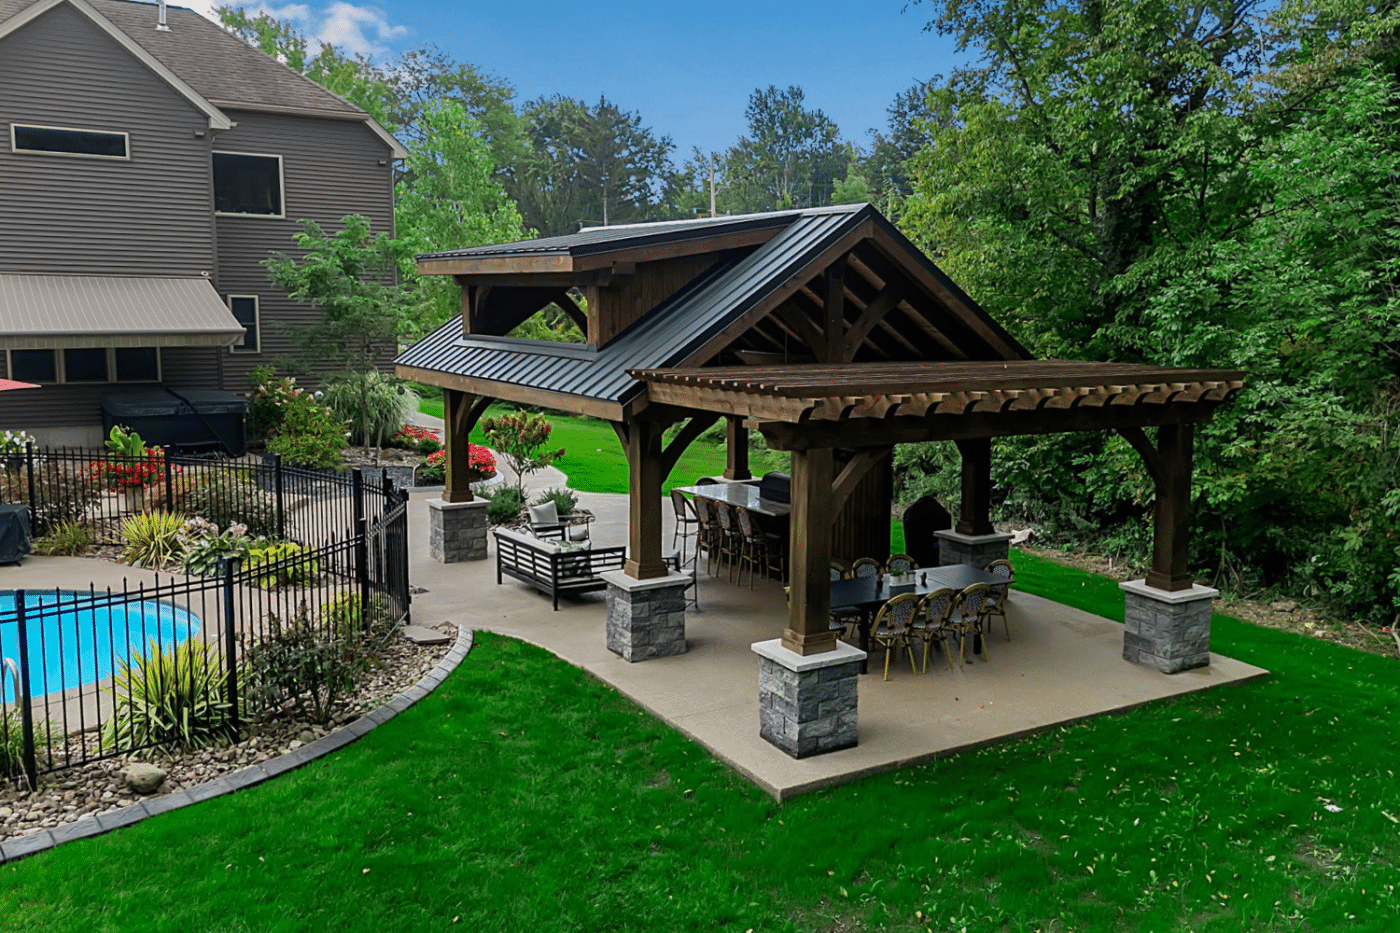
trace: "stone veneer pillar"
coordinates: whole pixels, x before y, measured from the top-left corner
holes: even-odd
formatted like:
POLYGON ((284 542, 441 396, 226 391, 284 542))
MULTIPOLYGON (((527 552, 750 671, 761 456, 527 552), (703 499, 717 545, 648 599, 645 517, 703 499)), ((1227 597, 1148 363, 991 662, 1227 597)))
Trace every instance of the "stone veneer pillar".
POLYGON ((1209 643, 1212 602, 1219 593, 1217 589, 1196 585, 1187 590, 1167 591, 1148 586, 1143 579, 1119 584, 1125 593, 1125 630, 1123 655, 1125 659, 1165 673, 1173 673, 1210 665, 1209 643))
POLYGON ((487 499, 451 503, 438 499, 428 499, 430 525, 430 554, 433 560, 446 563, 487 559, 487 520, 486 515, 487 499))
POLYGON ((606 571, 599 575, 607 583, 606 602, 607 608, 606 647, 631 663, 682 654, 686 651, 685 632, 685 587, 693 582, 689 574, 671 573, 657 578, 637 579, 621 571, 606 571))
POLYGON ((804 656, 784 647, 780 638, 753 644, 751 649, 760 656, 759 693, 760 736, 796 759, 857 746, 857 685, 866 652, 844 642, 837 642, 835 650, 804 656))
POLYGON ((935 536, 940 539, 940 566, 966 564, 980 570, 996 560, 1008 558, 1011 533, 995 533, 984 535, 965 535, 952 530, 936 531, 935 536))

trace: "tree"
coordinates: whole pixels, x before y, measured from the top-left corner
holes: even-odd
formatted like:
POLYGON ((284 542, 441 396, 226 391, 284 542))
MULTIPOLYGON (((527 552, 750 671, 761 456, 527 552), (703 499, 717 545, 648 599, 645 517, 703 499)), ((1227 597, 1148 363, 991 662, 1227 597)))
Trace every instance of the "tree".
POLYGON ((624 111, 603 97, 594 105, 560 96, 532 100, 522 109, 529 149, 511 174, 508 188, 527 224, 547 236, 576 232, 581 224, 605 225, 649 220, 659 211, 663 193, 672 173, 670 155, 674 147, 669 137, 656 137, 636 113, 624 111))
POLYGON ((553 451, 543 450, 552 432, 552 425, 542 413, 515 412, 481 419, 480 426, 491 447, 503 456, 516 474, 516 486, 521 502, 526 501, 524 486, 526 476, 550 465, 566 453, 563 448, 553 451))
POLYGON ((837 127, 822 111, 804 108, 805 93, 801 87, 791 85, 783 91, 772 85, 752 92, 746 111, 749 133, 727 152, 725 159, 726 208, 737 212, 820 206, 828 204, 834 182, 846 176, 849 157, 837 127))
MULTIPOLYGON (((294 300, 312 305, 320 312, 317 323, 288 328, 305 370, 331 359, 340 364, 340 371, 354 376, 372 372, 396 350, 398 338, 406 330, 401 311, 408 302, 405 287, 394 282, 399 249, 385 232, 372 232, 370 219, 361 215, 348 215, 341 220, 342 229, 330 234, 312 220, 301 220, 301 232, 292 238, 304 255, 298 259, 277 253, 263 263, 273 284, 294 300)), ((358 410, 367 416, 371 409, 369 379, 358 379, 361 395, 358 410)), ((372 434, 367 423, 361 425, 361 436, 368 438, 372 434)))
POLYGON ((456 100, 446 100, 428 105, 418 117, 422 136, 412 149, 397 189, 396 223, 399 229, 400 272, 405 282, 415 283, 415 305, 409 331, 414 336, 433 329, 460 312, 460 291, 449 276, 418 277, 414 260, 416 254, 526 239, 527 234, 515 205, 507 198, 493 170, 491 154, 477 124, 456 100))
POLYGON ((861 174, 867 181, 870 201, 878 206, 887 217, 896 220, 902 215, 904 202, 913 192, 912 159, 933 141, 928 122, 937 118, 928 101, 935 84, 935 80, 917 82, 899 93, 887 111, 889 118, 886 132, 874 132, 871 150, 861 163, 861 174))

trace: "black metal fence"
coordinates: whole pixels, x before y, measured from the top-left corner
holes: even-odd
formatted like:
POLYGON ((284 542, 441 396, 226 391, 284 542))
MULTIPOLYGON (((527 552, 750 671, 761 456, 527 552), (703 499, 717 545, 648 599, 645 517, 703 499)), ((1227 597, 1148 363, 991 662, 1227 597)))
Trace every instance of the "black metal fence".
POLYGON ((409 615, 407 494, 384 478, 368 484, 359 470, 345 474, 289 469, 273 458, 265 463, 173 457, 153 459, 154 470, 135 497, 109 481, 116 458, 89 453, 30 449, 23 464, 8 463, 0 481, 0 501, 30 505, 36 535, 75 521, 89 528, 97 544, 120 544, 122 522, 135 511, 158 509, 203 517, 224 527, 230 522, 247 523, 249 532, 290 543, 247 562, 224 560, 214 576, 166 576, 125 589, 47 590, 21 589, 0 594, 0 773, 36 782, 40 774, 191 739, 191 728, 235 735, 246 720, 276 708, 327 703, 341 680, 409 615))

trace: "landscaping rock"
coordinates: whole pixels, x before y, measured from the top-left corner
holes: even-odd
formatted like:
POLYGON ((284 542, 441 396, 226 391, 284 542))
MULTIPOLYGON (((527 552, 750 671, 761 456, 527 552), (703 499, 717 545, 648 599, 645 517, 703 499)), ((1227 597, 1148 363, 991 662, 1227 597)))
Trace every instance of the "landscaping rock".
POLYGON ((165 781, 166 773, 163 769, 146 763, 132 762, 125 770, 122 775, 123 779, 128 787, 135 793, 145 795, 151 794, 157 791, 165 781))
POLYGON ((298 740, 304 744, 309 744, 316 740, 316 735, 309 729, 301 732, 298 737, 298 740))
POLYGON ((1269 608, 1274 612, 1285 613, 1290 613, 1295 611, 1299 608, 1297 602, 1290 600, 1279 600, 1271 603, 1269 608))

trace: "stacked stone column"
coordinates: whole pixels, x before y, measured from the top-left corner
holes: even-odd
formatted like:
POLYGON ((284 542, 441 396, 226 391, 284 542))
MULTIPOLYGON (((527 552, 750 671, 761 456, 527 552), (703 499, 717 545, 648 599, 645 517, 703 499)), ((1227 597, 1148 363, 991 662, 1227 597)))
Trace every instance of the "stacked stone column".
POLYGON ((753 644, 751 649, 760 656, 760 736, 792 757, 799 758, 854 747, 857 743, 857 686, 866 652, 839 641, 835 650, 804 656, 784 647, 780 638, 753 644))
POLYGON ((1210 627, 1213 599, 1220 594, 1216 589, 1198 585, 1185 590, 1169 591, 1148 586, 1143 579, 1119 584, 1125 593, 1125 627, 1123 656, 1127 660, 1168 674, 1210 665, 1209 649, 1210 627))
POLYGON ((679 655, 686 651, 685 630, 685 587, 693 582, 688 574, 670 573, 662 577, 638 580, 621 571, 608 571, 599 575, 607 582, 606 603, 607 608, 606 647, 629 662, 642 661, 679 655))
POLYGON ((1007 559, 1012 535, 1008 533, 994 533, 982 535, 969 535, 950 530, 934 532, 940 540, 940 566, 963 564, 972 566, 980 570, 996 560, 1007 559))
POLYGON ((430 523, 430 555, 434 561, 446 563, 487 559, 487 528, 486 509, 488 502, 482 499, 464 502, 449 503, 439 499, 429 499, 428 503, 430 523))

